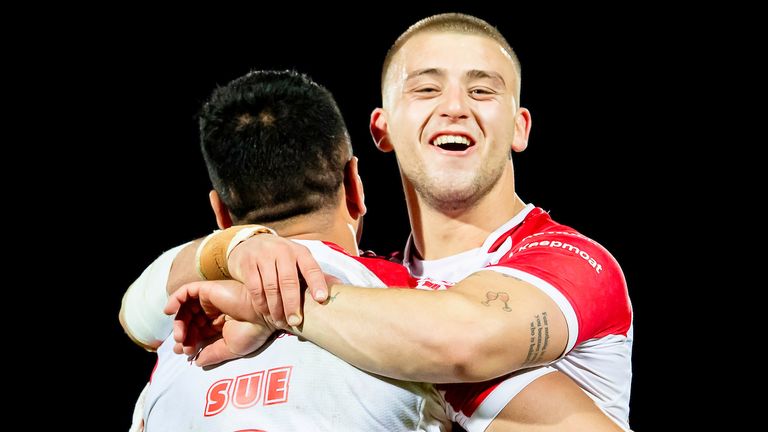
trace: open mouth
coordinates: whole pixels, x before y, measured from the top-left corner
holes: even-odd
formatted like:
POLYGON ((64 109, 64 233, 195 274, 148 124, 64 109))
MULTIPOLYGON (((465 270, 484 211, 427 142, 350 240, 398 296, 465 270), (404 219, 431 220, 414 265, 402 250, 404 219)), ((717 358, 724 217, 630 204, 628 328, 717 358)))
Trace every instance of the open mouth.
POLYGON ((459 152, 464 151, 475 144, 468 137, 461 135, 440 135, 429 143, 447 151, 454 151, 459 152))

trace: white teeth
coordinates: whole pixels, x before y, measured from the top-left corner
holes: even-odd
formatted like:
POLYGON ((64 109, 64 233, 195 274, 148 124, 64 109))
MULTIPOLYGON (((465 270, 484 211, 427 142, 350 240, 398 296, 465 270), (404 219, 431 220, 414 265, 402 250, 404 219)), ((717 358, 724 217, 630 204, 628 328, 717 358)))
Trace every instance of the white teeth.
POLYGON ((472 144, 467 137, 463 136, 453 135, 441 135, 432 142, 432 144, 438 146, 451 143, 456 144, 460 144, 468 146, 472 144))

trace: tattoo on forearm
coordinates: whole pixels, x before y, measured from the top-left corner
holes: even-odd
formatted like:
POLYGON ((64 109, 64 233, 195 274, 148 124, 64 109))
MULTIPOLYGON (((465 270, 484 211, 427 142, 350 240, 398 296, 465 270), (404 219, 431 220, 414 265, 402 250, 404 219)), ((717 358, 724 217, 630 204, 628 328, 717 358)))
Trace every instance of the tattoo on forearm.
POLYGON ((547 312, 543 312, 540 314, 535 316, 533 321, 530 324, 530 343, 528 353, 525 361, 523 365, 526 366, 537 363, 544 355, 548 346, 550 336, 549 333, 547 312))
POLYGON ((490 303, 496 300, 500 300, 503 304, 502 310, 509 312, 513 310, 508 306, 509 296, 506 292, 499 292, 487 291, 486 294, 486 300, 480 303, 486 306, 490 306, 490 303))
POLYGON ((334 294, 330 296, 329 296, 323 304, 329 304, 333 302, 339 294, 338 292, 334 294))

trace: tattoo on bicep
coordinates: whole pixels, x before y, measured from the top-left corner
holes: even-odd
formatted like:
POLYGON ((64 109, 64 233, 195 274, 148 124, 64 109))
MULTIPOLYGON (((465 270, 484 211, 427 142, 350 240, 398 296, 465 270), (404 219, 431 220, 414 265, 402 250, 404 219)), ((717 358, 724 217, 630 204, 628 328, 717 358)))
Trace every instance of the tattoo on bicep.
POLYGON ((540 314, 535 316, 533 321, 530 322, 530 343, 528 353, 525 361, 523 365, 526 366, 537 364, 543 357, 547 349, 550 336, 549 333, 547 312, 543 312, 540 314))
POLYGON ((490 303, 496 300, 500 300, 503 304, 502 310, 509 312, 513 310, 508 306, 509 296, 506 292, 499 292, 489 291, 485 294, 487 299, 480 303, 486 306, 490 306, 490 303))

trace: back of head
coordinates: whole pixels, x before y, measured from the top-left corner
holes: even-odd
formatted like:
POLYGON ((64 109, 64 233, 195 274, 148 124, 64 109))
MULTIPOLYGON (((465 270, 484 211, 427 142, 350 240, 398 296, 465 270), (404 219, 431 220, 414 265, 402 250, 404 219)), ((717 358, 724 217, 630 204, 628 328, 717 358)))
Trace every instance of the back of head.
POLYGON ((494 27, 482 19, 469 15, 458 13, 444 13, 425 18, 412 25, 403 33, 397 39, 387 52, 382 69, 381 82, 383 93, 390 64, 403 45, 414 36, 420 34, 428 32, 443 33, 455 33, 482 36, 495 40, 508 53, 514 64, 517 74, 518 84, 516 88, 520 88, 519 84, 521 69, 519 61, 513 49, 501 33, 494 27))
POLYGON ((304 75, 290 71, 254 71, 215 90, 200 114, 200 137, 202 151, 213 186, 232 215, 234 224, 251 223, 266 223, 285 220, 335 206, 342 181, 345 165, 352 155, 350 140, 341 114, 330 92, 304 75))

